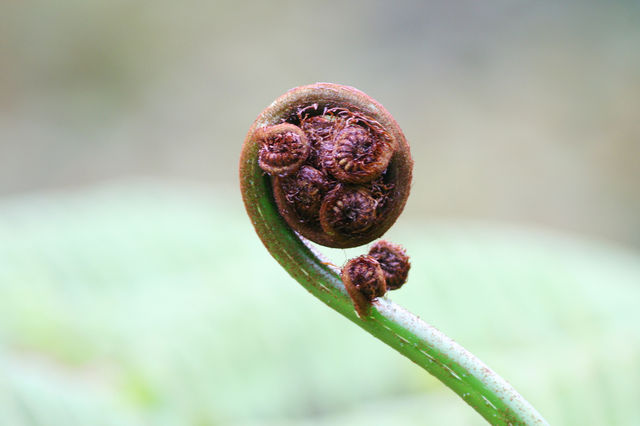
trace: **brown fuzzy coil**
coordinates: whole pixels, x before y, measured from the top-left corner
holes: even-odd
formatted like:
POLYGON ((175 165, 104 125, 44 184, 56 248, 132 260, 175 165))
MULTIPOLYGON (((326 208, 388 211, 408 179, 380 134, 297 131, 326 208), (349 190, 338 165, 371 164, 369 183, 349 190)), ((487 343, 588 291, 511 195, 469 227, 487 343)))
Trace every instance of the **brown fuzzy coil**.
POLYGON ((281 215, 293 229, 308 239, 322 245, 343 248, 365 244, 382 235, 393 223, 402 210, 409 193, 412 169, 412 162, 407 142, 397 124, 386 110, 371 98, 353 88, 325 83, 293 89, 274 103, 279 109, 267 108, 262 115, 267 123, 256 126, 252 137, 259 145, 258 164, 271 178, 274 197, 281 215))
POLYGON ((357 311, 361 316, 365 315, 368 311, 370 304, 375 298, 384 296, 387 290, 383 271, 379 263, 373 257, 364 255, 353 259, 349 260, 342 270, 341 277, 347 291, 355 305, 357 311))
POLYGON ((383 271, 388 289, 393 290, 400 288, 406 282, 410 266, 409 258, 402 247, 384 240, 375 243, 369 250, 369 255, 378 261, 383 271))
POLYGON ((263 128, 256 132, 256 138, 260 141, 259 162, 260 167, 266 172, 272 175, 284 176, 295 172, 308 158, 310 151, 310 145, 306 136, 299 127, 289 124, 282 124, 263 128))

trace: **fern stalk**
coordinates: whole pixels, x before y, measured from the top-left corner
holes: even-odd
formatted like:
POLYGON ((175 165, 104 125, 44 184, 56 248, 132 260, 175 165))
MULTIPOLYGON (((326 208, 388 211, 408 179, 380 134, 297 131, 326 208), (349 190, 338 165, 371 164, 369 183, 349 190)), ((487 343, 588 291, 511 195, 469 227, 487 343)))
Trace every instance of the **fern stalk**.
MULTIPOLYGON (((294 279, 320 300, 417 364, 450 388, 489 422, 496 425, 547 425, 546 421, 514 388, 476 357, 443 333, 393 302, 382 298, 373 301, 369 314, 361 318, 357 314, 338 274, 312 251, 305 243, 288 225, 279 213, 271 191, 270 181, 258 164, 258 144, 248 138, 244 145, 240 162, 240 178, 243 198, 247 211, 260 238, 270 253, 294 279)), ((259 119, 255 126, 261 124, 259 119)))
POLYGON ((252 221, 258 234, 270 253, 294 279, 320 300, 380 340, 384 342, 423 368, 453 390, 490 423, 498 425, 546 425, 546 421, 514 388, 476 357, 444 334, 395 303, 386 299, 374 300, 370 316, 363 318, 358 317, 338 274, 314 254, 311 250, 295 233, 280 216, 271 195, 269 181, 257 164, 257 144, 245 148, 241 162, 243 195, 252 221))

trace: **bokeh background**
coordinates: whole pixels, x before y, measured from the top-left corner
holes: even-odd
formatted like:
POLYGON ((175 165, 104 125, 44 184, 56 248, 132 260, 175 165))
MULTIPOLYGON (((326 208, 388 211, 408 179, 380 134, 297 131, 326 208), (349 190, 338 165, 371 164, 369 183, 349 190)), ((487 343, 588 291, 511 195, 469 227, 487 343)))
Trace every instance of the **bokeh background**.
MULTIPOLYGON (((404 244, 414 261, 409 284, 391 297, 459 341, 507 379, 553 424, 640 424, 640 5, 634 1, 445 2, 286 2, 70 0, 6 1, 0 5, 0 424, 13 425, 342 425, 484 424, 481 418, 436 380, 309 296, 267 255, 245 216, 237 187, 237 164, 241 142, 255 116, 285 89, 321 80, 353 85, 379 100, 398 120, 411 144, 416 164, 412 198, 387 238, 404 244)), ((328 251, 337 265, 364 249, 328 251)))

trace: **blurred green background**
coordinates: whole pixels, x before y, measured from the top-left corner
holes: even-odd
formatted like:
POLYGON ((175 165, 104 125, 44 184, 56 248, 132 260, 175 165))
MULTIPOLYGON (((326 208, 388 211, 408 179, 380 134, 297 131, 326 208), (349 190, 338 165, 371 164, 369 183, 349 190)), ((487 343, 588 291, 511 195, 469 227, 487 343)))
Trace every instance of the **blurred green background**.
MULTIPOLYGON (((640 424, 640 3, 633 1, 610 2, 369 2, 75 1, 6 1, 0 5, 0 425, 483 425, 481 418, 439 382, 305 293, 269 256, 246 219, 237 186, 237 163, 242 139, 256 115, 285 89, 321 80, 356 86, 384 104, 402 126, 411 144, 416 165, 413 192, 404 214, 386 237, 407 247, 413 264, 408 285, 390 296, 467 347, 514 385, 554 425, 640 424)), ((325 250, 337 265, 365 249, 325 250)))

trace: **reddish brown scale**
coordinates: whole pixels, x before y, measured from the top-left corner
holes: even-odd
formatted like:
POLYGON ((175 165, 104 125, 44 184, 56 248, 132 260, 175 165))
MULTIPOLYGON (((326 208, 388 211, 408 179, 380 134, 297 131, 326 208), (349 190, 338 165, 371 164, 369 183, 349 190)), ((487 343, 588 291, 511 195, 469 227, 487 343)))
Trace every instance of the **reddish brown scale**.
POLYGON ((255 138, 259 141, 260 145, 258 161, 260 166, 263 170, 271 175, 283 176, 295 173, 307 159, 310 152, 310 144, 303 131, 298 127, 292 124, 286 123, 259 128, 255 133, 255 138))
POLYGON ((362 187, 339 185, 328 193, 322 203, 320 210, 320 223, 325 233, 341 238, 346 238, 364 232, 372 226, 376 221, 376 209, 377 205, 376 201, 368 190, 362 187))
POLYGON ((357 312, 361 316, 367 315, 370 309, 370 304, 375 298, 384 296, 387 290, 383 271, 379 263, 373 257, 364 255, 348 261, 341 271, 341 277, 347 291, 353 302, 357 312))
POLYGON ((333 145, 333 139, 336 123, 336 119, 332 116, 324 115, 320 116, 302 117, 300 126, 310 142, 311 146, 311 153, 307 162, 319 170, 323 168, 321 159, 329 153, 330 153, 333 145))
POLYGON ((296 175, 285 178, 281 183, 287 202, 293 205, 299 217, 302 221, 318 221, 319 212, 323 198, 330 186, 326 176, 320 171, 310 166, 304 165, 300 169, 296 175))
POLYGON ((369 251, 369 255, 378 261, 382 268, 388 289, 393 290, 400 288, 406 282, 410 266, 409 258, 402 247, 384 240, 381 240, 374 244, 369 251))
POLYGON ((377 204, 377 213, 378 215, 382 214, 390 199, 389 197, 393 190, 395 186, 393 183, 386 183, 383 175, 370 184, 370 189, 372 197, 376 200, 377 204))

